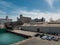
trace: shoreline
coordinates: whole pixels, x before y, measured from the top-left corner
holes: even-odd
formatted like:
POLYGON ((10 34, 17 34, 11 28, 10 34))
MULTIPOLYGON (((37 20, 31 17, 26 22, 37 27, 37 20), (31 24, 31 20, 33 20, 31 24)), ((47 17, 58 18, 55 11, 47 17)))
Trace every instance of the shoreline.
MULTIPOLYGON (((38 34, 34 32, 24 31, 23 30, 7 30, 8 32, 14 33, 14 34, 17 34, 17 35, 27 36, 30 35, 30 37, 25 40, 23 40, 18 42, 10 45, 20 45, 23 44, 24 45, 24 43, 27 45, 29 43, 29 44, 33 44, 34 45, 32 42, 36 42, 36 44, 38 44, 38 41, 41 42, 42 41, 42 43, 41 44, 43 44, 44 41, 47 45, 48 43, 52 43, 51 45, 54 43, 57 43, 59 45, 59 42, 55 42, 55 41, 48 41, 48 40, 44 40, 38 37, 34 37, 33 35, 38 34), (28 32, 29 34, 27 34, 28 32), (31 43, 30 41, 32 41, 31 43), (46 42, 48 42, 47 44, 46 42), (37 43, 36 40, 37 40, 37 43), (25 32, 27 32, 25 33, 25 32), (24 33, 23 32, 24 32, 24 33), (32 34, 32 35, 31 35, 32 34), (38 39, 38 40, 37 40, 38 39), (53 42, 53 43, 52 43, 53 42)), ((51 35, 52 36, 52 35, 51 35)), ((40 44, 40 43, 39 44, 40 44)))

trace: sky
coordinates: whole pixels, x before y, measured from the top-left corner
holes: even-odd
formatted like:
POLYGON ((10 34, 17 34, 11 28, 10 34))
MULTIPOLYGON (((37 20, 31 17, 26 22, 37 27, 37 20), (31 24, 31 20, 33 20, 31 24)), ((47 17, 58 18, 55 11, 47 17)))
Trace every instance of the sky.
POLYGON ((5 18, 5 16, 9 16, 9 18, 13 19, 15 21, 17 16, 18 18, 21 13, 23 16, 30 17, 33 19, 35 18, 39 18, 39 19, 43 17, 46 18, 47 21, 51 18, 54 20, 60 19, 60 0, 0 0, 0 18, 5 18))

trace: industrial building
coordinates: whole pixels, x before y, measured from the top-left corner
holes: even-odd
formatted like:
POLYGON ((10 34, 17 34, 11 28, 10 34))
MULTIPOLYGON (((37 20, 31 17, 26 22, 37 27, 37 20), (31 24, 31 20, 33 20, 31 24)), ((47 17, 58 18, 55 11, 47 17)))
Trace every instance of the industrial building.
POLYGON ((19 18, 17 16, 17 20, 18 22, 27 23, 31 22, 31 18, 29 17, 25 17, 21 14, 19 18))

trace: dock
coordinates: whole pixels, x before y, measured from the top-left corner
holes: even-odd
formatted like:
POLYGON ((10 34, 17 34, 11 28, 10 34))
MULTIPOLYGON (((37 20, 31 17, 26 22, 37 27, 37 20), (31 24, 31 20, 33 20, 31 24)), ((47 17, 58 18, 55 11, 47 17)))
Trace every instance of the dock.
MULTIPOLYGON (((47 40, 44 40, 39 37, 35 37, 33 36, 37 34, 37 32, 32 32, 20 30, 7 30, 10 32, 22 35, 30 36, 32 37, 25 40, 19 41, 13 44, 10 45, 60 45, 60 41, 57 42, 52 40, 51 41, 47 40)), ((53 36, 52 34, 51 36, 53 36)), ((60 36, 59 35, 59 37, 60 37, 60 36)))
POLYGON ((36 32, 32 32, 28 31, 18 30, 8 30, 9 32, 13 32, 14 33, 23 35, 27 36, 31 36, 32 37, 36 34, 38 33, 36 32))
POLYGON ((33 37, 32 38, 24 40, 20 42, 14 43, 16 44, 10 44, 13 45, 60 45, 60 42, 51 41, 40 39, 42 38, 33 37))

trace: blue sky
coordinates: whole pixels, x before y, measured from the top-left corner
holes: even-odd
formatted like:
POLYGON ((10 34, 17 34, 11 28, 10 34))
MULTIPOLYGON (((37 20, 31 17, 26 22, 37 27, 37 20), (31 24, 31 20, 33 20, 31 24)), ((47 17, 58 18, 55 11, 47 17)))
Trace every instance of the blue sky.
POLYGON ((51 18, 53 18, 55 20, 59 18, 60 18, 60 0, 0 0, 0 18, 4 18, 7 14, 9 17, 9 18, 13 18, 11 19, 16 20, 16 17, 19 17, 20 14, 23 14, 25 16, 30 17, 34 19, 34 18, 38 18, 45 17, 47 21, 48 20, 51 18))

